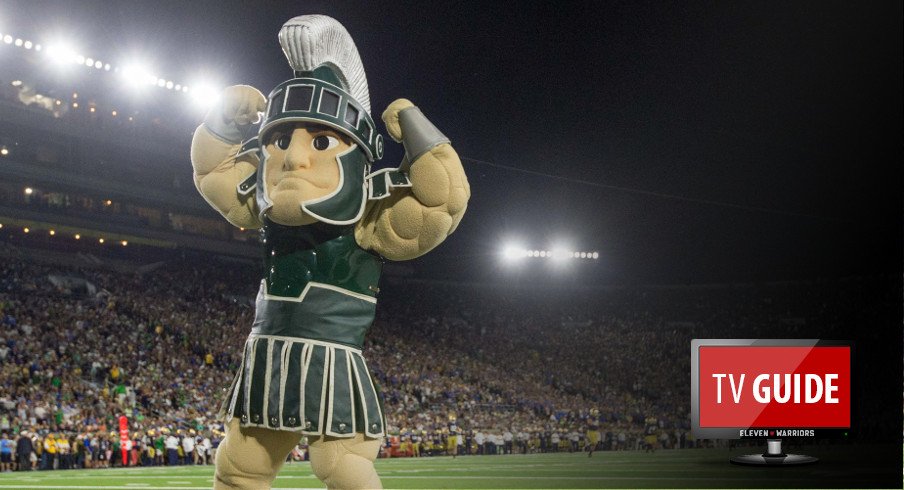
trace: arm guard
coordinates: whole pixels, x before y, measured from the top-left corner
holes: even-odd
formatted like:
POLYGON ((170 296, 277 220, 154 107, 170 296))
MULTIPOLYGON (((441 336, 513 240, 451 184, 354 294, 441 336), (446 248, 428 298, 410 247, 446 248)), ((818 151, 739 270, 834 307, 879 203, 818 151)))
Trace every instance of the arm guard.
POLYGON ((433 125, 415 105, 401 110, 398 114, 399 125, 403 136, 401 142, 405 149, 405 159, 399 168, 405 172, 411 164, 416 161, 425 153, 443 143, 450 143, 450 140, 433 125))

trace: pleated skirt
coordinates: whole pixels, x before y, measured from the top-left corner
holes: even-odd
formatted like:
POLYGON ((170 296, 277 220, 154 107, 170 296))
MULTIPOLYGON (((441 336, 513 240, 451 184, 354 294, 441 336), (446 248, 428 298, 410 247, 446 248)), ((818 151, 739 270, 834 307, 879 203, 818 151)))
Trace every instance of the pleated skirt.
POLYGON ((309 339, 252 334, 245 343, 242 364, 231 386, 223 405, 225 419, 239 418, 241 426, 297 432, 307 435, 326 435, 338 437, 352 437, 359 432, 375 438, 385 436, 385 421, 381 398, 360 351, 344 345, 309 339))

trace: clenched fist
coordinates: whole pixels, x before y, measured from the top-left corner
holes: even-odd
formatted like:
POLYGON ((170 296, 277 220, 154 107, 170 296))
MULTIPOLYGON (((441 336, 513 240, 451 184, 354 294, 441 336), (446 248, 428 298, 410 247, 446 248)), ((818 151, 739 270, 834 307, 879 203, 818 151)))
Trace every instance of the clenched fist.
POLYGON ((266 110, 267 100, 259 90, 247 85, 236 85, 226 88, 223 92, 219 101, 209 112, 204 123, 213 134, 230 143, 238 143, 242 141, 244 135, 242 129, 259 120, 260 113, 266 110))

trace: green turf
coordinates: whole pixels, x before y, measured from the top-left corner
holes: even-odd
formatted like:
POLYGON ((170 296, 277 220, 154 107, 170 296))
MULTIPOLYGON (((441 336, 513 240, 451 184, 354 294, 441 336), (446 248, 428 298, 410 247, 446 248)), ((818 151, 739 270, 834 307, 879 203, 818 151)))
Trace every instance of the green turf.
MULTIPOLYGON (((901 466, 890 474, 888 465, 868 456, 861 461, 850 461, 850 451, 823 447, 810 451, 822 459, 815 465, 793 468, 755 468, 730 465, 728 456, 753 452, 721 449, 645 452, 597 452, 591 459, 580 453, 461 457, 454 459, 448 457, 378 460, 376 466, 386 488, 456 489, 561 488, 808 488, 818 487, 855 488, 881 486, 897 477, 896 488, 901 488, 901 466)), ((0 476, 0 488, 84 489, 91 488, 156 489, 204 489, 212 487, 213 467, 142 468, 5 473, 0 476)), ((313 475, 309 463, 291 463, 284 467, 274 484, 274 488, 325 488, 313 475)))

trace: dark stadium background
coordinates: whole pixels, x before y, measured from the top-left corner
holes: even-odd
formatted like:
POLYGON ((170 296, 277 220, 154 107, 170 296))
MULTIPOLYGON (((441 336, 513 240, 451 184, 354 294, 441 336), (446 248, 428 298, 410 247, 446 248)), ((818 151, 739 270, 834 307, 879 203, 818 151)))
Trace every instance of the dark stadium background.
MULTIPOLYGON (((291 75, 275 38, 283 21, 304 13, 323 13, 339 19, 354 37, 367 71, 374 115, 397 97, 411 98, 449 136, 464 161, 473 194, 466 217, 454 235, 434 252, 410 263, 389 266, 386 273, 397 280, 431 278, 455 283, 530 286, 567 296, 569 288, 818 280, 822 285, 848 277, 878 278, 876 294, 898 299, 879 312, 870 331, 852 327, 847 335, 857 343, 858 374, 888 379, 887 387, 869 392, 869 407, 901 407, 902 365, 901 281, 902 271, 902 4, 898 2, 423 2, 9 1, 0 2, 0 31, 41 39, 57 34, 76 39, 82 49, 112 62, 137 53, 151 60, 163 75, 182 80, 201 72, 223 85, 251 84, 265 92, 291 75), (538 259, 513 266, 500 261, 501 248, 512 239, 541 250, 561 240, 600 253, 600 259, 556 267, 538 259)), ((192 188, 188 150, 190 132, 204 115, 174 94, 150 90, 141 98, 127 95, 111 74, 74 70, 68 75, 40 75, 45 86, 105 94, 178 135, 160 157, 97 161, 69 171, 105 180, 109 166, 135 164, 140 175, 153 176, 158 164, 163 181, 182 180, 178 200, 204 207, 192 188)), ((13 47, 0 45, 7 68, 0 68, 0 78, 6 86, 15 73, 45 73, 41 64, 8 54, 13 47)), ((898 409, 881 412, 890 439, 900 442, 902 418, 898 409)), ((235 247, 211 245, 225 253, 253 256, 253 246, 235 242, 235 247)), ((25 179, 18 169, 0 164, 0 178, 10 183, 25 179)), ((391 144, 383 165, 393 165, 402 153, 391 144)), ((9 138, 14 116, 0 117, 9 138)), ((60 171, 60 186, 67 182, 67 171, 60 171)))
MULTIPOLYGON (((901 57, 897 4, 880 2, 868 8, 838 2, 742 5, 702 2, 589 2, 383 3, 376 5, 336 2, 8 2, 3 2, 4 21, 33 36, 67 35, 85 49, 113 61, 138 52, 173 78, 204 72, 222 85, 248 83, 266 91, 291 75, 274 36, 282 22, 300 12, 322 12, 340 19, 354 35, 367 70, 375 114, 401 95, 418 103, 452 139, 466 163, 474 192, 471 212, 454 239, 413 267, 468 280, 496 278, 495 256, 505 238, 518 237, 540 249, 559 236, 603 256, 591 279, 619 283, 726 281, 823 277, 894 270, 900 257, 900 191, 901 57), (477 163, 470 159, 557 177, 521 173, 477 163)), ((199 112, 173 106, 165 115, 173 125, 198 121, 199 112)), ((397 149, 381 162, 392 166, 400 154, 397 149)), ((149 106, 173 102, 149 99, 149 106)))

